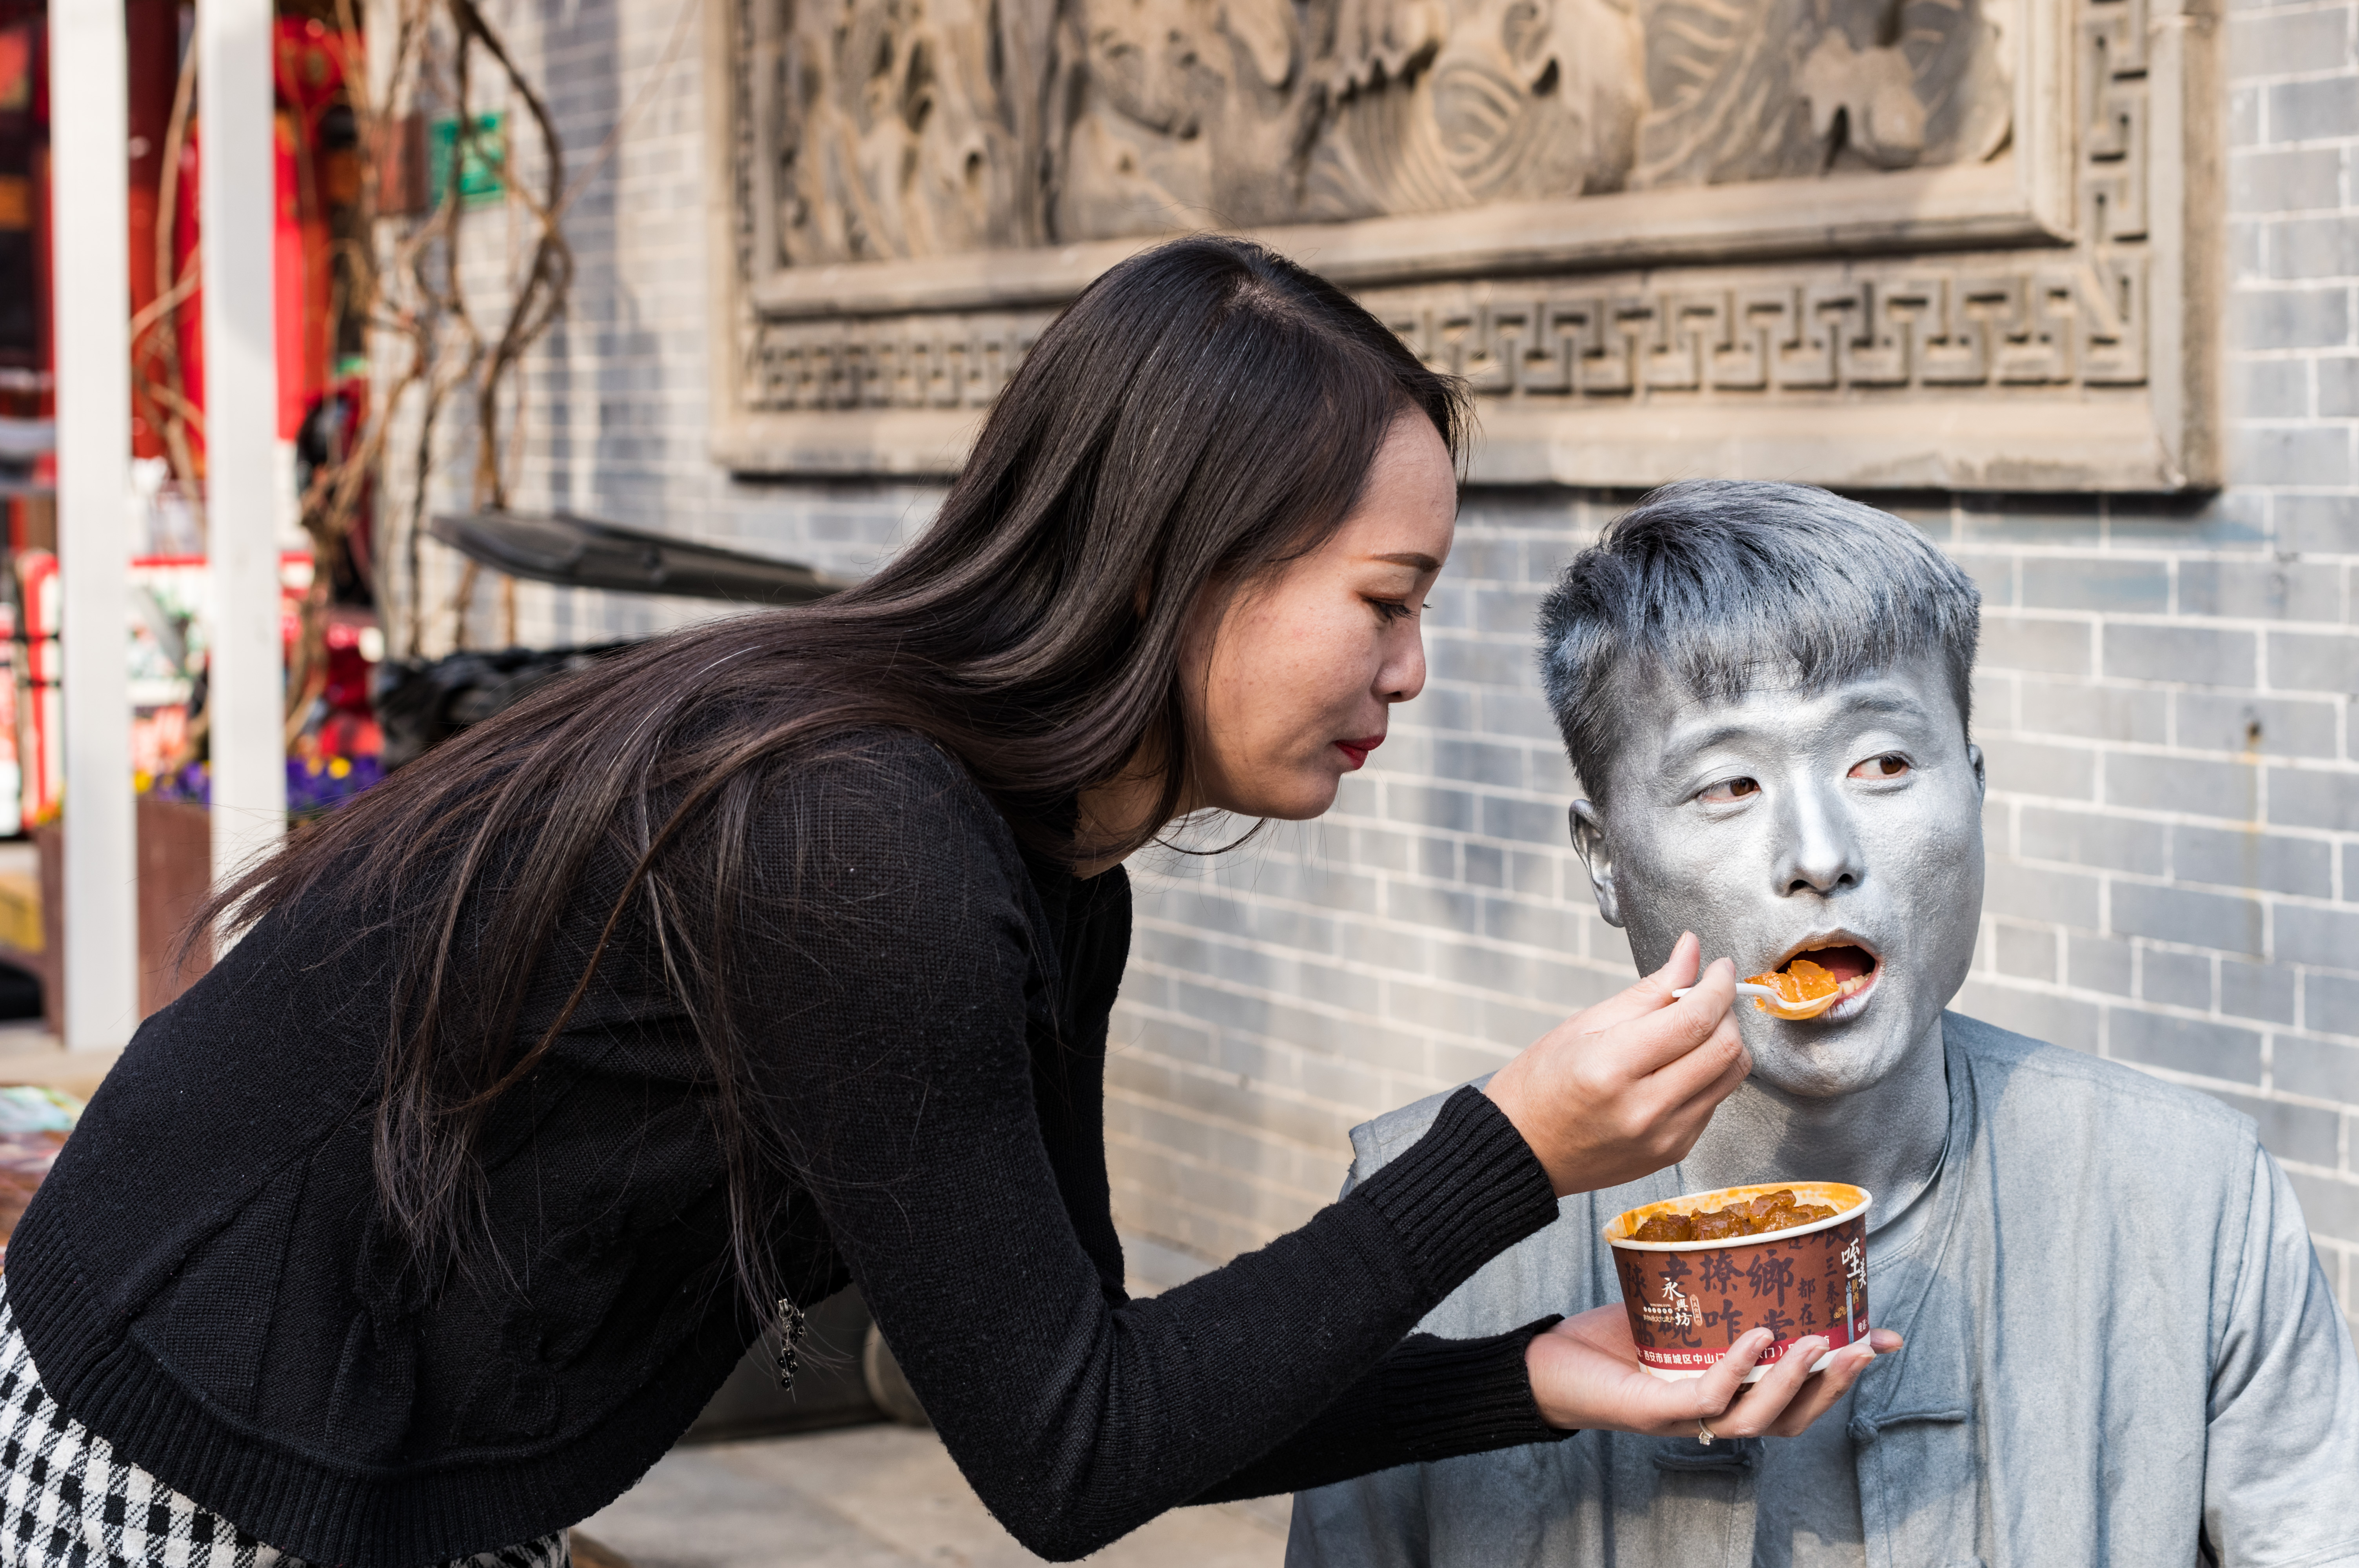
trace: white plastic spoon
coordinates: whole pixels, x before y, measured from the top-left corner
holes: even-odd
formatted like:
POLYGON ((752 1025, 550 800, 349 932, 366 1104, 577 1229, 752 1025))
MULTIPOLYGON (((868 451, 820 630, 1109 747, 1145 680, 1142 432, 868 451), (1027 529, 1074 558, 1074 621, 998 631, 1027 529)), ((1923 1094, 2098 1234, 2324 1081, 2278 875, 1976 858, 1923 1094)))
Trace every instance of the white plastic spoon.
MULTIPOLYGON (((1736 992, 1742 995, 1748 995, 1783 1002, 1779 993, 1770 987, 1740 981, 1735 986, 1736 992)), ((1676 999, 1683 999, 1697 987, 1676 988, 1671 994, 1676 999)))
MULTIPOLYGON (((1816 1018, 1853 993, 1846 989, 1796 1004, 1788 1002, 1775 989, 1740 980, 1734 988, 1737 993, 1759 999, 1767 1004, 1763 1009, 1773 1016, 1790 1021, 1802 1021, 1816 1018)), ((1696 987, 1676 988, 1671 994, 1676 999, 1685 998, 1696 987)))

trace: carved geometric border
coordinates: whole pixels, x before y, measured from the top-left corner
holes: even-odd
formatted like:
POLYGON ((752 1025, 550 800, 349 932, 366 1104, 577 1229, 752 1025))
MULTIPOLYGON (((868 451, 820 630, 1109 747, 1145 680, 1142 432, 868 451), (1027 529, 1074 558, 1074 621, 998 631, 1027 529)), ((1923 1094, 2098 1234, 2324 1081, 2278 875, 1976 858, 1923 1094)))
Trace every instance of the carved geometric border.
MULTIPOLYGON (((2030 27, 2017 87, 2040 96, 2017 107, 2030 149, 2013 161, 2017 204, 1992 201, 1988 173, 1950 170, 1811 182, 1811 217, 1775 184, 1583 200, 1583 222, 1577 244, 1536 220, 1520 230, 1508 276, 1482 276, 1480 223, 1387 219, 1262 235, 1348 286, 1427 361, 1473 384, 1484 433, 1471 467, 1475 481, 1644 486, 1689 473, 1759 474, 1843 484, 2028 489, 2171 490, 2216 484, 2217 156, 2210 93, 2216 81, 2216 16, 2178 0, 2042 0, 2029 15, 2072 24, 2030 27), (1945 232, 1984 246, 1944 254, 1924 192, 1983 180, 1983 221, 1945 232), (1630 269, 1629 257, 1748 257, 1766 249, 1777 261, 1630 269), (1789 234, 1751 220, 1765 197, 1786 212, 1789 234), (2036 178, 2044 146, 2062 148, 2066 178, 2036 178), (1914 216, 1876 215, 1876 202, 1908 192, 1914 216)), ((745 223, 729 222, 714 282, 732 356, 717 355, 715 458, 749 473, 952 473, 983 412, 1053 313, 1096 273, 1146 242, 756 274, 745 223)), ((743 113, 716 114, 740 215, 753 198, 743 113)), ((743 92, 745 57, 724 53, 708 67, 743 92)))

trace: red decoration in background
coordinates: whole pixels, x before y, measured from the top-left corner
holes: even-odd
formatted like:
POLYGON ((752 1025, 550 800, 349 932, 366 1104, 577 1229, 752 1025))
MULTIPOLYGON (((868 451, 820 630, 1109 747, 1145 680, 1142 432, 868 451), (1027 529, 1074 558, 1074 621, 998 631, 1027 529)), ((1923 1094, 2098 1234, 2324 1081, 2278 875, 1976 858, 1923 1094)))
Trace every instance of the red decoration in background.
MULTIPOLYGON (((340 171, 321 145, 321 119, 339 103, 356 55, 339 32, 316 20, 279 18, 276 37, 275 199, 274 265, 276 361, 278 383, 277 432, 279 439, 293 440, 310 409, 329 394, 332 382, 331 328, 334 269, 328 209, 340 171)), ((172 236, 175 269, 185 268, 199 242, 201 122, 191 119, 184 142, 172 236)), ((194 289, 175 318, 186 396, 201 410, 205 405, 201 334, 202 290, 194 289)), ((192 445, 201 452, 201 433, 191 432, 192 445)))
POLYGON ((374 627, 332 619, 324 630, 328 652, 328 681, 321 698, 327 712, 320 723, 315 743, 321 758, 351 760, 379 757, 383 751, 383 732, 375 716, 370 693, 374 666, 365 651, 374 627))
POLYGON ((45 137, 48 110, 46 31, 40 12, 0 0, 0 416, 45 419, 53 416, 53 357, 49 306, 50 292, 49 157, 45 137))
MULTIPOLYGON (((192 117, 183 135, 171 244, 175 276, 189 273, 198 244, 201 189, 200 126, 192 117)), ((205 370, 201 328, 203 292, 192 276, 192 287, 174 315, 173 328, 178 340, 183 395, 190 405, 201 411, 205 406, 205 370)), ((190 426, 189 442, 201 469, 204 449, 201 427, 190 426)))
POLYGON ((273 117, 276 184, 274 249, 275 319, 277 405, 277 435, 281 441, 294 439, 310 398, 312 379, 325 379, 311 370, 324 356, 326 299, 313 310, 313 270, 299 195, 298 131, 291 115, 283 109, 273 117))
POLYGON ((341 99, 357 50, 348 50, 344 35, 319 20, 282 17, 278 20, 276 59, 277 92, 279 101, 303 117, 306 135, 315 135, 319 117, 341 99))
MULTIPOLYGON (((178 80, 179 47, 179 10, 176 0, 125 0, 128 70, 129 165, 127 195, 129 232, 128 267, 133 314, 146 310, 170 284, 170 276, 158 277, 157 227, 170 114, 178 80)), ((131 425, 135 456, 152 459, 164 454, 162 435, 149 426, 135 393, 131 425)), ((147 353, 154 355, 154 340, 149 339, 147 353)))
POLYGON ((277 22, 275 65, 279 112, 276 117, 277 176, 275 272, 279 439, 294 440, 309 410, 330 392, 332 348, 330 337, 333 281, 333 254, 327 211, 332 194, 330 161, 320 136, 321 117, 341 100, 350 62, 343 35, 316 19, 281 18, 277 22))

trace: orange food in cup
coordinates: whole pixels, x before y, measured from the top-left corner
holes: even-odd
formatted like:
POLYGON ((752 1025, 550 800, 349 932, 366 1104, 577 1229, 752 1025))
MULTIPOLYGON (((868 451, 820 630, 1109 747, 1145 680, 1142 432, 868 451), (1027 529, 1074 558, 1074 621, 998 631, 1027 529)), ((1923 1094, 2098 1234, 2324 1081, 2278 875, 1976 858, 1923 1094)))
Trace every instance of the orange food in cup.
POLYGON ((1631 1233, 1631 1239, 1645 1242, 1685 1242, 1761 1235, 1833 1217, 1838 1211, 1834 1207, 1800 1203, 1791 1190, 1781 1190, 1727 1206, 1654 1215, 1631 1233))

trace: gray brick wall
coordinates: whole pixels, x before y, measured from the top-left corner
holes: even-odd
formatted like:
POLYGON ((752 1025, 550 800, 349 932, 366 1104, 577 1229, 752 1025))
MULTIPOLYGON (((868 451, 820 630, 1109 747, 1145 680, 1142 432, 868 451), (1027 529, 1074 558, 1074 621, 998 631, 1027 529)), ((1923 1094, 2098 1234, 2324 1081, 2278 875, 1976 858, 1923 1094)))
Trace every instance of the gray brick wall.
MULTIPOLYGON (((2240 7, 2230 16, 2232 486, 2195 506, 2134 498, 1880 496, 1964 562, 1988 600, 1977 730, 1991 761, 1989 897, 1964 1009, 2206 1090, 2253 1114, 2299 1187, 2341 1299, 2359 1304, 2359 80, 2352 0, 2240 7)), ((1550 1022, 1625 983, 1627 947, 1597 916, 1561 826, 1572 785, 1532 680, 1527 630, 1542 586, 1625 497, 1505 490, 1473 493, 1430 620, 1433 683, 1324 821, 1274 827, 1229 857, 1139 866, 1138 936, 1117 1022, 1108 1113, 1117 1206, 1130 1233, 1199 1259, 1222 1259, 1294 1225, 1336 1190, 1353 1121, 1496 1065, 1550 1022)), ((504 14, 526 56, 540 58, 580 164, 652 75, 659 79, 569 224, 583 269, 571 314, 534 364, 520 503, 564 505, 856 570, 881 558, 929 512, 924 488, 742 484, 718 472, 705 455, 706 299, 697 39, 658 71, 676 12, 668 0, 583 0, 553 11, 510 2, 504 14)), ((527 640, 579 641, 703 611, 527 589, 527 640)), ((514 241, 496 213, 469 219, 470 264, 487 289, 514 241)))

